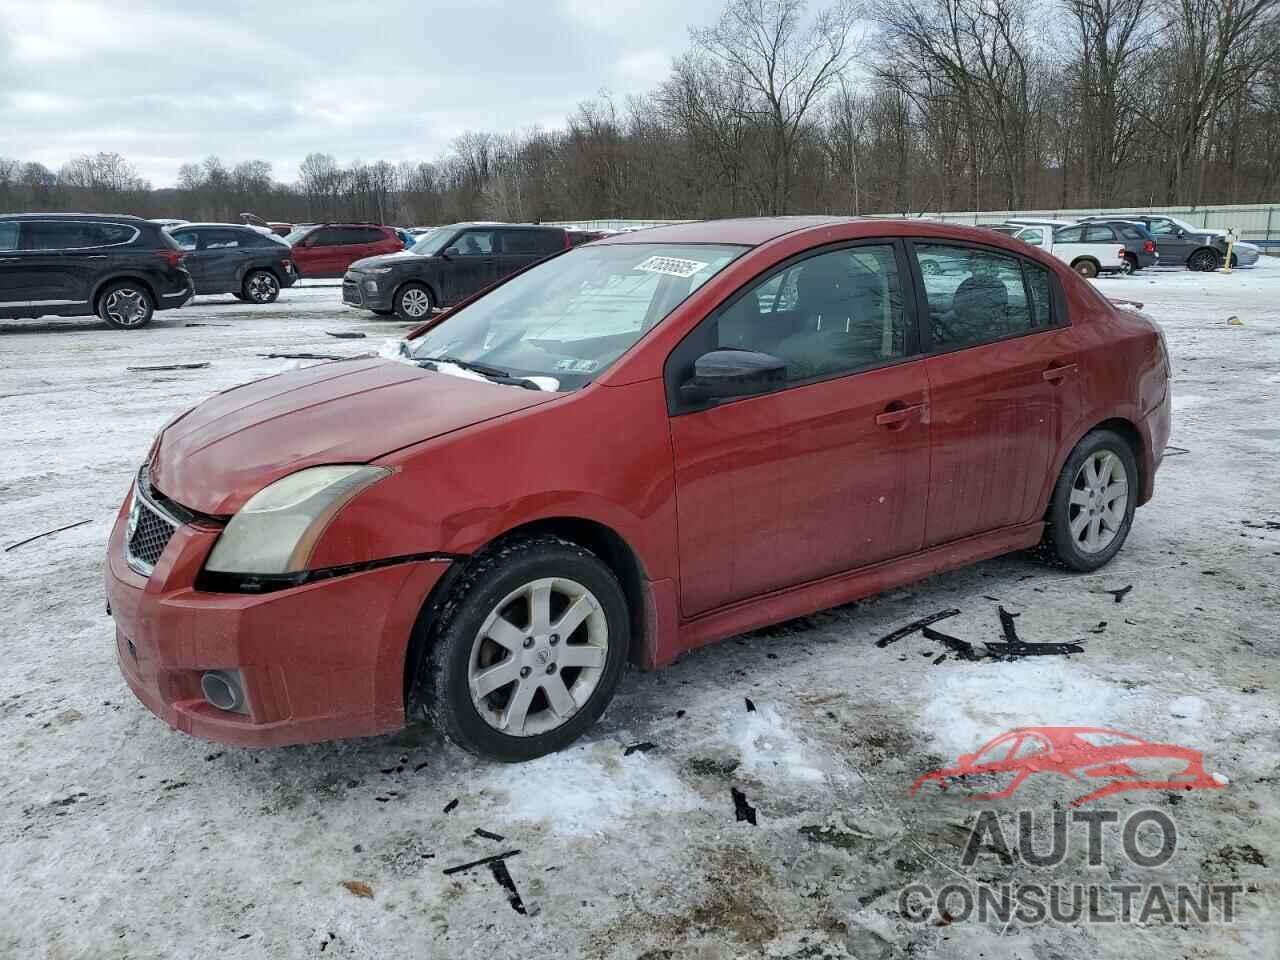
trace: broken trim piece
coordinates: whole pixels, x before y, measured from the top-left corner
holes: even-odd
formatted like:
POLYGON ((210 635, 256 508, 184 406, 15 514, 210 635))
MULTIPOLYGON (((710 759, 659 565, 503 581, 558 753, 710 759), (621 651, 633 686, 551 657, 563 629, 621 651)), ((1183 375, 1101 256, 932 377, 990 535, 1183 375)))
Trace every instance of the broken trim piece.
POLYGON ((928 625, 947 618, 959 615, 960 610, 952 608, 921 618, 895 630, 875 642, 876 647, 883 648, 913 633, 921 630, 928 625))

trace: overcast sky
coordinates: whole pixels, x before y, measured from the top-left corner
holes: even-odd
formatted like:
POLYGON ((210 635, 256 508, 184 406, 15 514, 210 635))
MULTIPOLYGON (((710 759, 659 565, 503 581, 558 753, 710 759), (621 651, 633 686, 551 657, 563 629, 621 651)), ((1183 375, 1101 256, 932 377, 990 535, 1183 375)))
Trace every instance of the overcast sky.
POLYGON ((119 151, 158 187, 173 184, 180 164, 217 153, 228 164, 247 159, 268 159, 278 180, 293 181, 301 158, 313 150, 334 154, 340 161, 432 159, 465 130, 513 131, 535 125, 559 127, 578 102, 606 89, 618 97, 650 90, 668 74, 672 59, 688 48, 688 27, 712 23, 724 0, 409 0, 272 2, 268 0, 66 0, 0 0, 0 156, 39 161, 55 169, 73 155, 101 151, 119 151))

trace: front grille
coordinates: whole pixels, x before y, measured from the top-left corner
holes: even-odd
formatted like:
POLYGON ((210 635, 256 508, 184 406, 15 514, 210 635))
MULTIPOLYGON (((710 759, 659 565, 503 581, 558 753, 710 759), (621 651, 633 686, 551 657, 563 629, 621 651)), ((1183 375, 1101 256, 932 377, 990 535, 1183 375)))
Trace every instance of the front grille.
POLYGON ((155 565, 159 559, 177 527, 176 523, 158 511, 135 490, 129 518, 126 558, 132 570, 149 577, 155 565))
POLYGON ((342 287, 343 295, 343 302, 359 306, 363 304, 363 296, 358 283, 350 280, 344 280, 342 287))

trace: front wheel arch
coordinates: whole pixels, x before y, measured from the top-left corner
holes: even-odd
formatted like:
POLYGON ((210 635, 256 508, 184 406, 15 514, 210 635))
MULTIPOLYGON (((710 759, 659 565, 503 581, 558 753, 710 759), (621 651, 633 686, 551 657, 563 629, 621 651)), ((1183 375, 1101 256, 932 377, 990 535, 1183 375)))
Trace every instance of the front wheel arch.
POLYGON ((417 682, 423 658, 427 655, 434 640, 434 625, 445 602, 476 556, 499 548, 504 541, 547 535, 555 536, 589 550, 605 564, 619 581, 627 604, 631 630, 628 660, 634 665, 639 665, 649 631, 656 629, 649 611, 649 591, 645 569, 637 553, 625 539, 609 526, 594 520, 568 516, 537 519, 512 528, 479 547, 465 560, 455 562, 438 582, 424 601, 412 631, 404 664, 404 698, 406 717, 410 719, 422 717, 425 706, 425 697, 417 682))
MULTIPOLYGON (((401 293, 409 286, 414 285, 424 287, 431 298, 433 309, 438 310, 443 308, 442 302, 434 284, 425 280, 411 277, 400 283, 393 291, 391 299, 393 313, 401 293)), ((428 322, 432 317, 429 315, 420 322, 428 322)))

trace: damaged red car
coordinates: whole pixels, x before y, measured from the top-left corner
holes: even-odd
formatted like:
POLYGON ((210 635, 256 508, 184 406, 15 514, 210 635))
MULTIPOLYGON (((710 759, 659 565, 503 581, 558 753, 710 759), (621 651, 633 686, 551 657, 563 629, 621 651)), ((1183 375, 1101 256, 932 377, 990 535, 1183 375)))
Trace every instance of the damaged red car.
POLYGON ((1137 507, 1149 500, 1170 428, 1169 365, 1163 339, 1152 320, 1111 303, 1059 261, 993 232, 935 223, 810 217, 692 223, 609 237, 540 262, 416 330, 393 356, 326 363, 221 392, 164 427, 136 475, 109 540, 106 581, 122 672, 137 697, 175 728, 220 742, 271 745, 386 733, 424 715, 461 746, 501 761, 532 758, 572 743, 604 712, 626 663, 653 669, 700 645, 1011 551, 1036 548, 1050 561, 1083 572, 1104 565, 1124 544, 1137 507))

